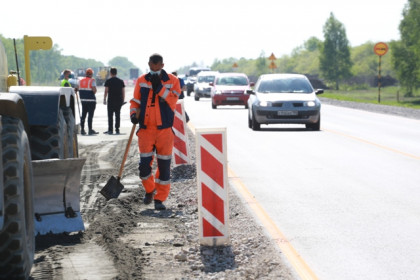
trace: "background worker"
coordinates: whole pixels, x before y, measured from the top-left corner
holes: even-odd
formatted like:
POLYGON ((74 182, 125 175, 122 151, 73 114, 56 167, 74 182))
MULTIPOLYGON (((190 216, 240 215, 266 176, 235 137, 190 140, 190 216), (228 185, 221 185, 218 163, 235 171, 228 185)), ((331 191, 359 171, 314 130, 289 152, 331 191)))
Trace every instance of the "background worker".
POLYGON ((98 134, 92 127, 93 118, 96 107, 96 97, 95 95, 97 91, 95 78, 92 78, 93 74, 93 70, 90 68, 88 68, 85 73, 85 77, 79 81, 78 85, 78 89, 80 98, 82 105, 82 114, 80 123, 81 127, 81 135, 87 135, 84 129, 85 119, 88 114, 88 130, 89 128, 88 134, 93 135, 98 134))
POLYGON ((71 71, 67 69, 65 69, 63 73, 64 78, 62 79, 61 83, 61 87, 72 87, 71 82, 70 84, 69 79, 71 72, 71 71))
POLYGON ((105 84, 104 99, 104 105, 107 105, 108 117, 108 131, 104 132, 106 134, 113 134, 113 116, 115 113, 115 130, 117 135, 121 132, 119 131, 120 125, 120 111, 125 99, 125 86, 124 81, 117 77, 117 70, 114 66, 110 70, 110 78, 106 80, 105 84))
MULTIPOLYGON (((176 71, 172 72, 173 75, 177 77, 178 77, 180 83, 181 93, 179 99, 183 99, 185 95, 184 94, 185 89, 186 91, 186 86, 184 80, 181 78, 179 78, 176 71)), ((186 111, 185 110, 186 122, 189 122, 189 117, 186 111)))
POLYGON ((130 102, 130 112, 131 122, 135 124, 139 123, 140 128, 137 132, 140 155, 139 170, 139 175, 146 193, 143 201, 146 205, 151 203, 154 198, 154 206, 156 210, 165 210, 166 208, 163 203, 167 199, 170 189, 170 169, 174 137, 172 129, 174 118, 174 110, 181 91, 178 78, 162 69, 164 65, 162 56, 158 54, 154 54, 149 57, 149 64, 150 72, 139 77, 136 82, 134 91, 133 98, 130 102), (153 158, 155 151, 157 159, 157 169, 154 177, 152 173, 152 166, 153 158), (139 119, 135 116, 139 110, 139 119))

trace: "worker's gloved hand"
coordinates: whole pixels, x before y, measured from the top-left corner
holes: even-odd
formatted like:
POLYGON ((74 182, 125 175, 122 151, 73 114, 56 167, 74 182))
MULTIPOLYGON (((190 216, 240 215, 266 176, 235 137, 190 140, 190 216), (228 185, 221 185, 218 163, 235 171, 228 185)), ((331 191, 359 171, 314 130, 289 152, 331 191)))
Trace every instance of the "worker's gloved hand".
POLYGON ((104 105, 107 105, 107 101, 105 99, 103 102, 104 105))
POLYGON ((130 118, 132 123, 134 124, 138 124, 139 122, 138 118, 136 117, 136 113, 132 113, 134 114, 131 114, 130 118))
POLYGON ((153 90, 155 93, 159 92, 162 86, 160 76, 156 74, 152 74, 154 75, 151 75, 151 81, 153 90))

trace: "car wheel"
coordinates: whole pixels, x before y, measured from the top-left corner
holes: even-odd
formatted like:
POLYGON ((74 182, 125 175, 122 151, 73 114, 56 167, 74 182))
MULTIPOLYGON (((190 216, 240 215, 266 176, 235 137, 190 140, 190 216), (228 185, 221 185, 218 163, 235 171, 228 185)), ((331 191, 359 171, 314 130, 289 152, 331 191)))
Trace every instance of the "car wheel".
POLYGON ((248 127, 251 128, 252 128, 252 121, 250 115, 250 111, 248 111, 248 127))
POLYGON ((319 117, 318 121, 316 123, 310 124, 306 124, 306 128, 309 129, 316 131, 319 131, 320 129, 320 123, 321 117, 319 117))
POLYGON ((191 90, 187 90, 187 96, 190 96, 192 91, 191 90))
POLYGON ((196 94, 195 93, 194 98, 195 101, 199 101, 200 97, 196 94))
POLYGON ((248 109, 249 107, 247 103, 245 105, 245 109, 248 109))
POLYGON ((216 105, 212 103, 212 109, 217 109, 217 105, 216 105))
POLYGON ((253 114, 252 119, 252 130, 256 131, 259 130, 260 130, 260 124, 256 121, 255 116, 255 114, 253 114))

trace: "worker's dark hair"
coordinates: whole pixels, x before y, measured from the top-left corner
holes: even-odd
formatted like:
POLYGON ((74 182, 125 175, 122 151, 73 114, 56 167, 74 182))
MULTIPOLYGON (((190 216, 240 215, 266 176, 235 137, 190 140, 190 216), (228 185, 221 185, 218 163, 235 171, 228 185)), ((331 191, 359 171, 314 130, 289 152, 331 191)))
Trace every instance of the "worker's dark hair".
POLYGON ((112 75, 117 75, 117 68, 113 67, 111 67, 110 72, 112 75))
POLYGON ((177 76, 177 72, 175 71, 173 71, 172 74, 176 76, 177 76))
POLYGON ((152 62, 154 64, 158 64, 160 61, 162 64, 163 60, 163 57, 159 54, 156 53, 152 54, 149 58, 149 62, 152 62))
POLYGON ((63 74, 66 74, 67 73, 71 74, 71 70, 67 69, 66 68, 63 72, 63 74))

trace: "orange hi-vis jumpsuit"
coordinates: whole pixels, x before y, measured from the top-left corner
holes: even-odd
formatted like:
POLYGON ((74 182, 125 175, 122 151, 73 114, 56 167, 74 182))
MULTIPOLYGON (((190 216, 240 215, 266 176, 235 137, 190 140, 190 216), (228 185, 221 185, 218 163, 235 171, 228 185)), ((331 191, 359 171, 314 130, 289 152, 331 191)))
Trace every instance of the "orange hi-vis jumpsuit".
POLYGON ((139 175, 146 192, 150 193, 156 190, 155 200, 165 201, 169 195, 170 187, 170 169, 174 137, 172 129, 174 118, 174 110, 181 91, 178 78, 161 69, 161 84, 154 94, 151 81, 151 73, 145 74, 139 77, 136 82, 133 97, 130 101, 130 115, 140 109, 139 122, 140 127, 137 132, 140 155, 139 170, 139 175), (157 163, 158 167, 154 178, 152 172, 153 155, 156 151, 157 163))

